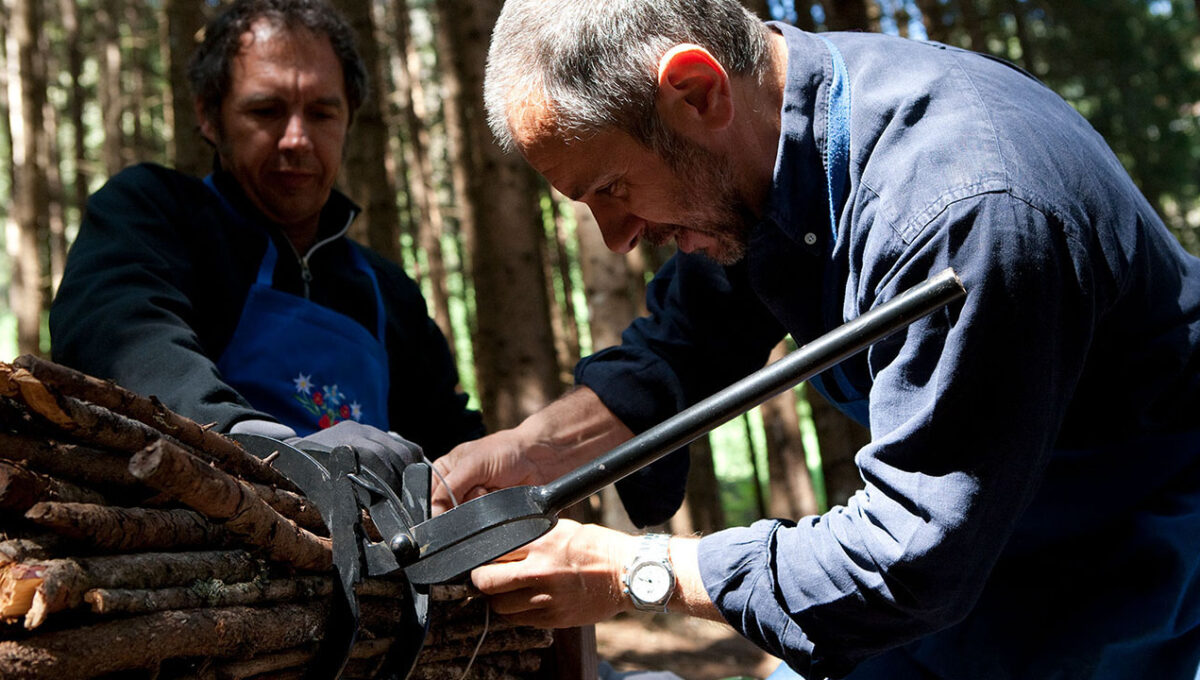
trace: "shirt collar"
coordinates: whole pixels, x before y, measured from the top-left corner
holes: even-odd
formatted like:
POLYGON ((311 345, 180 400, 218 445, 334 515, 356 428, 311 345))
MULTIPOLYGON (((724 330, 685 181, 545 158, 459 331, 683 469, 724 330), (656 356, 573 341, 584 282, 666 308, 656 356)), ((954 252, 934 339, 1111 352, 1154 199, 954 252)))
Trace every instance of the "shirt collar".
POLYGON ((832 61, 827 49, 815 36, 783 23, 771 22, 767 25, 784 37, 789 52, 784 97, 780 118, 781 128, 772 182, 764 212, 764 221, 772 224, 807 251, 817 255, 827 252, 830 240, 823 158, 826 114, 823 93, 832 78, 832 61))

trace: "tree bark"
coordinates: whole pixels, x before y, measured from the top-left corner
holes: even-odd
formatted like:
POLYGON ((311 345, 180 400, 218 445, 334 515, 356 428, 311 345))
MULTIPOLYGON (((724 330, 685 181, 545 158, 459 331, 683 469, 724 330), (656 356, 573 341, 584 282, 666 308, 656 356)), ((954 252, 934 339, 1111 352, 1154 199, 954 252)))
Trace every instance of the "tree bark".
POLYGON ((393 71, 396 82, 396 90, 406 142, 404 147, 411 160, 407 163, 413 174, 409 181, 410 203, 416 207, 417 221, 417 238, 425 263, 424 271, 430 292, 433 318, 448 340, 452 353, 457 353, 454 328, 451 320, 446 268, 442 245, 444 219, 434 178, 428 126, 429 115, 426 106, 421 64, 421 55, 411 33, 411 19, 409 6, 406 0, 393 0, 392 6, 395 19, 394 35, 396 54, 393 71))
MULTIPOLYGON (((174 167, 179 171, 198 176, 206 175, 211 167, 211 154, 199 134, 193 98, 187 85, 186 65, 197 44, 196 38, 204 25, 203 4, 192 0, 163 0, 163 21, 160 31, 160 42, 167 76, 163 91, 164 101, 165 128, 169 132, 167 154, 174 167)), ((75 4, 67 0, 63 1, 68 4, 75 4)))
POLYGON ((0 508, 23 513, 39 502, 48 500, 64 502, 104 503, 104 497, 97 492, 48 476, 39 474, 6 462, 0 462, 0 508))
MULTIPOLYGON (((762 404, 761 409, 766 439, 770 489, 768 509, 769 516, 794 519, 816 513, 818 508, 800 429, 795 390, 788 390, 762 404)), ((774 362, 786 356, 787 345, 781 342, 773 351, 770 361, 774 362)))
POLYGON ((42 502, 33 505, 25 514, 26 519, 55 532, 104 551, 127 552, 154 550, 189 549, 222 547, 228 542, 228 535, 221 526, 211 523, 202 514, 182 508, 163 510, 136 507, 124 508, 81 502, 42 502))
POLYGON ((331 576, 307 576, 303 577, 267 579, 235 583, 209 581, 206 587, 199 588, 194 586, 157 589, 136 589, 100 588, 87 591, 83 598, 95 614, 144 614, 163 610, 250 605, 322 598, 330 595, 333 591, 334 582, 331 576))
POLYGON ((326 570, 332 566, 331 544, 329 540, 312 534, 281 515, 259 498, 247 484, 220 471, 164 439, 156 442, 131 458, 129 468, 134 476, 209 518, 220 521, 227 530, 248 544, 262 548, 274 560, 307 570, 326 570))
POLYGON ((805 394, 812 409, 812 415, 817 432, 828 506, 844 504, 854 492, 862 487, 862 480, 854 460, 856 453, 871 440, 869 432, 838 410, 813 389, 806 389, 805 394))
POLYGON ((465 144, 456 151, 455 163, 461 164, 468 176, 467 203, 471 204, 475 222, 462 224, 470 236, 476 319, 474 350, 478 391, 489 430, 510 428, 557 397, 561 391, 545 285, 541 268, 544 231, 538 199, 538 181, 520 156, 503 153, 493 141, 486 120, 482 98, 483 74, 490 32, 501 7, 499 0, 438 0, 439 24, 453 32, 452 64, 459 81, 461 101, 459 107, 465 144))
POLYGON ((193 656, 202 657, 245 656, 297 646, 322 636, 328 617, 327 606, 316 603, 282 605, 268 609, 244 607, 208 608, 163 612, 45 634, 23 640, 0 642, 0 676, 52 680, 64 678, 91 678, 122 670, 153 668, 170 658, 193 656), (155 644, 134 644, 130 642, 150 640, 155 644))
POLYGON ((125 145, 122 124, 123 110, 122 103, 122 58, 119 22, 122 5, 121 0, 99 0, 96 13, 98 47, 101 53, 99 60, 100 82, 98 86, 104 136, 102 151, 104 165, 107 175, 111 177, 124 167, 123 150, 125 145))
POLYGON ((401 262, 399 218, 394 179, 389 175, 382 150, 388 149, 389 133, 385 119, 382 94, 385 90, 382 64, 371 0, 338 0, 333 3, 342 10, 358 36, 357 46, 367 71, 371 85, 371 92, 358 111, 349 136, 341 180, 348 195, 365 208, 352 228, 353 236, 393 262, 401 262))
POLYGON ((47 232, 49 209, 45 168, 40 165, 45 156, 43 148, 47 141, 44 136, 43 111, 46 95, 45 73, 38 47, 41 3, 34 0, 14 0, 10 24, 8 55, 10 71, 15 63, 17 83, 10 82, 10 114, 12 121, 12 148, 15 170, 13 177, 11 218, 8 245, 11 267, 9 303, 17 322, 18 348, 20 352, 41 353, 41 315, 46 306, 42 288, 43 262, 41 251, 42 235, 47 232))

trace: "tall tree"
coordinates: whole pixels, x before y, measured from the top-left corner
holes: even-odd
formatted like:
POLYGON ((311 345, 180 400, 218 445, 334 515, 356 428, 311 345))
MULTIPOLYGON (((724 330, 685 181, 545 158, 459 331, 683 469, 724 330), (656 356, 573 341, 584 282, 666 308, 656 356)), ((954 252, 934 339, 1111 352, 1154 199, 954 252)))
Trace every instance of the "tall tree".
POLYGON ((450 55, 459 80, 464 143, 455 160, 468 170, 466 202, 472 205, 474 224, 463 223, 464 230, 470 231, 472 274, 475 291, 476 329, 474 347, 478 390, 489 429, 512 427, 556 397, 561 391, 549 314, 549 303, 541 267, 544 233, 537 180, 521 157, 505 153, 495 145, 487 124, 482 98, 483 75, 489 36, 502 4, 499 0, 437 0, 441 25, 450 29, 455 37, 450 55))
POLYGON ((406 0, 392 0, 394 50, 393 73, 396 102, 399 108, 404 140, 403 149, 410 172, 408 183, 409 204, 414 208, 416 239, 424 256, 424 272, 430 291, 433 318, 455 349, 455 330, 451 321, 446 266, 442 246, 444 232, 443 215, 437 193, 431 156, 426 99, 420 49, 412 37, 410 8, 406 0))
POLYGON ((357 34, 357 46, 367 71, 371 86, 369 95, 358 110, 348 142, 341 180, 348 195, 365 209, 353 228, 355 237, 365 242, 374 250, 395 262, 403 261, 400 246, 399 217, 394 180, 389 175, 382 150, 387 149, 389 133, 385 119, 382 94, 384 81, 380 43, 377 39, 372 0, 338 0, 334 3, 344 13, 357 34))
POLYGON ((46 98, 45 74, 38 42, 41 3, 36 0, 13 0, 7 50, 10 69, 15 65, 15 82, 9 84, 12 149, 14 160, 11 225, 8 242, 12 276, 9 294, 10 306, 17 320, 18 348, 21 353, 40 353, 41 312, 45 307, 42 283, 44 269, 40 246, 48 229, 49 211, 45 170, 39 163, 45 158, 44 147, 46 141, 43 123, 43 108, 46 98))
MULTIPOLYGON (((163 88, 165 128, 168 134, 167 155, 173 167, 183 172, 199 176, 207 174, 211 166, 211 154, 197 131, 198 125, 193 99, 187 85, 186 66, 196 46, 196 38, 204 24, 203 4, 194 0, 165 0, 163 7, 163 18, 160 34, 160 42, 167 78, 163 88)), ((63 0, 64 4, 74 4, 73 0, 63 0)))
POLYGON ((59 7, 62 17, 66 54, 67 76, 69 80, 67 95, 67 116, 71 129, 71 164, 74 170, 72 200, 77 216, 81 217, 88 195, 89 171, 86 144, 86 129, 84 119, 84 103, 87 95, 82 80, 84 66, 83 43, 79 4, 74 0, 60 0, 59 7))
MULTIPOLYGON (((762 404, 761 409, 767 449, 769 488, 768 515, 772 517, 796 518, 816 513, 818 509, 811 476, 808 469, 806 452, 802 438, 795 391, 788 390, 762 404)), ((777 361, 785 356, 787 351, 787 343, 781 343, 772 351, 770 362, 777 361)))
POLYGON ((123 151, 125 143, 122 122, 123 111, 122 102, 122 59, 120 21, 122 0, 99 0, 96 13, 98 46, 101 51, 99 92, 104 136, 102 157, 107 176, 115 175, 124 166, 123 151))

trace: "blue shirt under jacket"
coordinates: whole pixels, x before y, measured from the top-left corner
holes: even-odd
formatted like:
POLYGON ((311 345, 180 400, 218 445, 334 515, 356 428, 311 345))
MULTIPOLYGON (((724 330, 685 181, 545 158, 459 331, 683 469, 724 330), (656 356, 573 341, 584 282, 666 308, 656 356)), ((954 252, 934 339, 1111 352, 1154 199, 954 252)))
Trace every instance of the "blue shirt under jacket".
MULTIPOLYGON (((843 367, 854 389, 869 396, 870 443, 856 455, 864 486, 844 507, 793 521, 766 520, 703 538, 699 560, 707 592, 732 626, 807 677, 913 677, 981 680, 995 678, 1194 678, 1200 658, 1200 261, 1181 249, 1098 134, 1064 101, 1025 73, 996 59, 948 47, 872 34, 825 34, 845 57, 851 96, 849 191, 831 235, 823 165, 831 53, 816 36, 776 24, 788 43, 788 74, 774 182, 763 221, 754 228, 745 261, 724 269, 697 257, 678 255, 655 277, 647 297, 651 314, 627 328, 621 345, 581 361, 575 375, 635 430, 642 429, 764 364, 770 348, 788 332, 801 344, 952 265, 964 281, 968 297, 862 353, 843 367)), ((660 475, 660 484, 676 490, 683 482, 660 475)), ((646 474, 630 483, 648 487, 654 478, 646 474)))

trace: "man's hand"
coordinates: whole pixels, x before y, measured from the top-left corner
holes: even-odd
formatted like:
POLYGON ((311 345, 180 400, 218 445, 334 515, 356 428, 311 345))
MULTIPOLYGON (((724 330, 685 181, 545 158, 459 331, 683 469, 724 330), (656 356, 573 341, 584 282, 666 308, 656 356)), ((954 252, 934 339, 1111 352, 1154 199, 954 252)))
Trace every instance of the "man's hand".
POLYGON ((563 628, 592 624, 633 608, 621 582, 622 567, 631 558, 636 547, 636 537, 595 525, 583 525, 570 520, 560 520, 554 529, 546 535, 490 564, 475 569, 471 575, 472 582, 487 596, 492 610, 514 624, 551 628, 563 628))
POLYGON ((423 457, 421 447, 393 433, 354 421, 346 420, 307 436, 290 439, 285 442, 302 450, 307 445, 314 445, 318 448, 332 449, 338 446, 349 446, 355 449, 361 462, 377 474, 394 489, 400 488, 404 468, 409 464, 421 461, 423 457))
MULTIPOLYGON (((515 624, 551 628, 561 628, 592 624, 635 609, 622 581, 624 567, 632 561, 640 538, 596 525, 584 525, 563 518, 548 534, 492 563, 477 568, 470 574, 473 584, 488 597, 492 610, 515 624)), ((669 556, 676 576, 676 588, 668 604, 670 612, 726 623, 704 589, 697 560, 698 539, 674 536, 670 540, 669 556)))
POLYGON ((491 491, 514 486, 544 484, 589 461, 631 437, 632 433, 610 412, 591 389, 582 388, 571 392, 528 418, 518 426, 459 446, 435 462, 435 469, 444 477, 445 485, 435 476, 432 505, 435 516, 452 506, 450 491, 460 504, 491 491))

